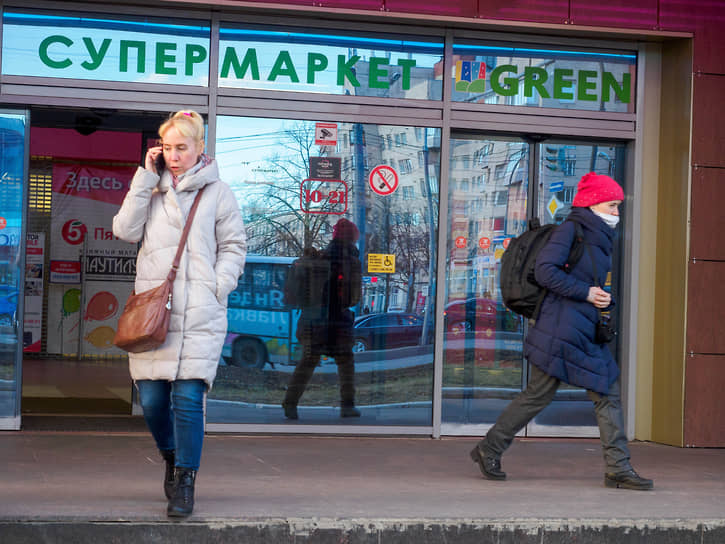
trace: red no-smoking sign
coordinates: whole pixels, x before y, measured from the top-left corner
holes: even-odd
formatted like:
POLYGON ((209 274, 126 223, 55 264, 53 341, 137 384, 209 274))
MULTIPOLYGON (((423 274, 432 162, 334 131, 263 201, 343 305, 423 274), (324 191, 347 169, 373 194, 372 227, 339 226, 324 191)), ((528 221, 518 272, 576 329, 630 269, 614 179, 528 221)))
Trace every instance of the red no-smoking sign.
POLYGON ((399 182, 399 178, 397 173, 392 167, 385 165, 378 165, 370 172, 369 179, 369 183, 372 190, 376 193, 385 196, 392 194, 397 189, 399 182))

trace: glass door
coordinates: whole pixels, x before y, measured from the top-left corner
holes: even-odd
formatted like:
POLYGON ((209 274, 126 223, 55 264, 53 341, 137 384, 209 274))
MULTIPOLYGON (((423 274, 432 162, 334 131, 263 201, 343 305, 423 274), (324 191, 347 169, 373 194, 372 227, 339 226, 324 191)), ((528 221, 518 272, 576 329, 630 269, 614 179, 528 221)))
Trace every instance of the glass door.
POLYGON ((17 110, 0 110, 0 429, 20 429, 20 383, 23 339, 22 314, 25 277, 24 262, 24 189, 26 154, 27 113, 17 110))
POLYGON ((498 273, 501 257, 510 238, 525 231, 529 188, 530 146, 523 138, 508 138, 477 136, 457 137, 451 137, 449 181, 449 231, 447 253, 446 303, 443 309, 444 326, 442 412, 442 434, 479 434, 492 425, 507 403, 520 391, 525 379, 522 353, 523 323, 521 318, 506 309, 501 300, 498 273))
MULTIPOLYGON (((542 224, 561 223, 569 213, 579 180, 585 174, 592 171, 610 176, 622 184, 624 178, 625 144, 565 141, 552 139, 536 144, 536 195, 535 214, 542 224)), ((585 390, 562 383, 552 403, 546 408, 528 425, 526 432, 528 436, 599 436, 592 405, 585 390)), ((612 268, 615 273, 610 274, 604 287, 612 292, 613 298, 617 301, 619 292, 618 279, 620 275, 621 234, 627 228, 623 220, 617 230, 620 236, 615 239, 612 268)), ((618 345, 616 341, 608 345, 617 359, 618 345)), ((619 218, 624 219, 625 215, 621 206, 619 218)), ((614 322, 619 323, 618 315, 613 315, 614 322)))
MULTIPOLYGON (((449 229, 447 252, 446 306, 443 310, 444 327, 442 413, 441 434, 483 435, 505 407, 527 385, 528 369, 523 356, 523 345, 527 324, 521 317, 509 311, 502 303, 499 285, 500 260, 510 240, 524 232, 529 217, 538 217, 541 223, 559 223, 567 217, 579 178, 592 170, 622 180, 624 145, 580 143, 529 138, 507 138, 465 134, 452 137, 449 176, 449 229)), ((598 436, 592 405, 584 390, 562 384, 553 402, 521 432, 529 436, 598 436)), ((619 270, 619 251, 615 249, 613 270, 619 270)), ((616 299, 616 280, 609 285, 616 299)))

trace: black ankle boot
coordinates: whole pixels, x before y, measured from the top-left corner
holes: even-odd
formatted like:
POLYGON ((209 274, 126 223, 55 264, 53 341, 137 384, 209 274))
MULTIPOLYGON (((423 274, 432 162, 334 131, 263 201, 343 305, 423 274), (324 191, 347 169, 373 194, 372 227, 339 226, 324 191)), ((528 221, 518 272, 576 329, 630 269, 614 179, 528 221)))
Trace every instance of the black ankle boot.
POLYGON ((299 416, 298 415, 297 404, 295 404, 284 402, 282 405, 284 412, 286 418, 292 420, 297 420, 299 416))
POLYGON ((161 455, 165 462, 164 491, 167 499, 171 499, 173 495, 175 484, 175 450, 168 450, 166 451, 161 451, 161 455))
POLYGON ((636 490, 649 490, 653 489, 653 480, 641 477, 633 468, 629 470, 616 473, 611 472, 605 473, 605 477, 604 482, 606 487, 627 489, 636 490))
POLYGON ((478 445, 470 451, 470 456, 473 461, 479 465, 479 468, 483 476, 491 480, 506 480, 506 473, 501 470, 501 464, 500 457, 493 456, 485 451, 478 445))
POLYGON ((356 408, 354 404, 350 403, 345 403, 341 405, 340 412, 340 417, 344 418, 353 417, 361 417, 361 412, 356 408))
POLYGON ((192 513, 194 505, 194 491, 196 471, 186 468, 176 467, 176 486, 173 495, 168 504, 167 513, 168 517, 187 517, 192 513))

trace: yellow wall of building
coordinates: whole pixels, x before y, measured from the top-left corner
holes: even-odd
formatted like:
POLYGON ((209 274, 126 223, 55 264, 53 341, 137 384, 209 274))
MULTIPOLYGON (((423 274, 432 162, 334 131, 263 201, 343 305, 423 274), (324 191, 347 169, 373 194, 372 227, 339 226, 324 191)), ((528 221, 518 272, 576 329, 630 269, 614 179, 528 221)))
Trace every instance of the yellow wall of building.
POLYGON ((659 178, 657 187, 656 254, 656 274, 654 278, 654 313, 651 317, 653 324, 652 369, 651 440, 678 446, 683 446, 684 397, 687 267, 689 250, 690 156, 692 71, 692 53, 690 40, 664 42, 662 49, 662 82, 659 148, 659 178))

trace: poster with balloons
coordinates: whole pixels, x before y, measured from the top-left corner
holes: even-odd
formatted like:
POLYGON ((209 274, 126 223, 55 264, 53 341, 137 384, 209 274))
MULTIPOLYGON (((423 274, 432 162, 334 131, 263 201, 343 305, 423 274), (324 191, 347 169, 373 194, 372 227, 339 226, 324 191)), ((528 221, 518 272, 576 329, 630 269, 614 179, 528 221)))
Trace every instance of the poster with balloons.
POLYGON ((88 281, 84 283, 83 304, 83 320, 81 330, 82 344, 81 342, 82 353, 92 355, 115 353, 124 353, 113 345, 113 339, 119 317, 125 303, 133 288, 133 283, 117 281, 110 282, 94 281, 88 281))
POLYGON ((100 166, 84 164, 57 164, 53 167, 52 190, 52 204, 48 308, 47 349, 49 353, 88 355, 120 354, 124 352, 111 345, 120 311, 133 288, 137 246, 115 238, 112 233, 112 220, 120 207, 136 168, 129 166, 100 166))

